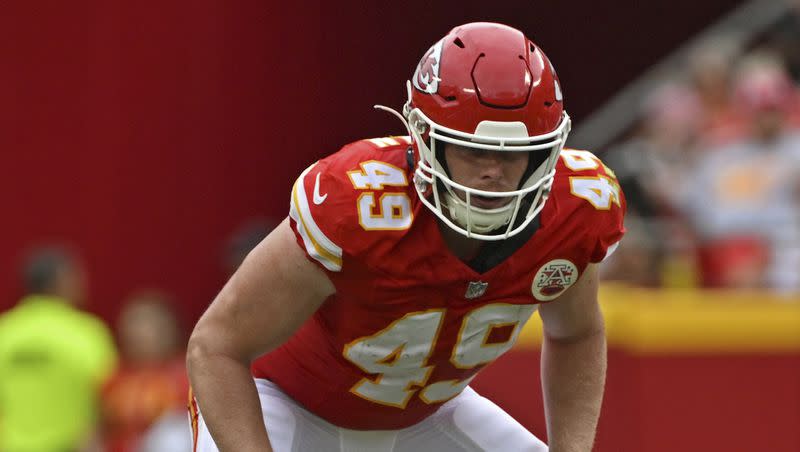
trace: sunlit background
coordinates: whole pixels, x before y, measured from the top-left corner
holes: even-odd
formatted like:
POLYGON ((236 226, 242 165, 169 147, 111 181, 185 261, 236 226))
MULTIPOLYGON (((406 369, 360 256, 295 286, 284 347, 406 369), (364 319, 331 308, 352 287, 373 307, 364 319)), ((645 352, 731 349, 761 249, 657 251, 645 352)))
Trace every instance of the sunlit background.
MULTIPOLYGON (((0 3, 0 425, 0 452, 99 451, 187 451, 192 449, 185 412, 187 386, 182 353, 191 327, 247 251, 287 215, 289 186, 304 167, 353 140, 403 133, 399 121, 371 108, 376 103, 399 107, 405 99, 404 83, 427 48, 456 24, 479 20, 503 22, 523 30, 548 53, 562 82, 566 108, 576 124, 567 144, 597 153, 616 173, 628 200, 627 234, 617 252, 602 267, 607 282, 601 292, 610 345, 608 386, 597 438, 597 451, 800 451, 800 2, 789 0, 698 0, 589 2, 506 1, 298 2, 197 0, 192 2, 14 0, 0 3)), ((546 437, 538 377, 538 324, 532 320, 515 349, 481 374, 473 386, 505 408, 538 436, 546 437)))

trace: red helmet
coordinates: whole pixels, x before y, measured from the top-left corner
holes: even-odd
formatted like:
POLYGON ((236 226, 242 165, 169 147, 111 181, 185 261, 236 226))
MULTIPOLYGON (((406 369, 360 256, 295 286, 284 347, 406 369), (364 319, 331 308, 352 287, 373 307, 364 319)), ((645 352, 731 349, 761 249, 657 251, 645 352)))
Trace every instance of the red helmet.
POLYGON ((426 52, 408 84, 409 100, 404 109, 417 157, 415 181, 421 200, 449 226, 467 236, 487 240, 501 240, 522 231, 543 208, 554 176, 555 164, 570 129, 570 120, 563 108, 563 99, 558 79, 551 63, 541 50, 521 32, 505 25, 490 23, 470 23, 455 28, 426 52), (517 190, 509 192, 487 192, 462 185, 451 180, 442 162, 443 147, 441 141, 471 148, 507 152, 530 152, 529 166, 517 190), (509 203, 499 208, 485 209, 471 204, 470 197, 477 196, 512 198, 509 203), (453 190, 463 191, 465 199, 460 198, 453 190))

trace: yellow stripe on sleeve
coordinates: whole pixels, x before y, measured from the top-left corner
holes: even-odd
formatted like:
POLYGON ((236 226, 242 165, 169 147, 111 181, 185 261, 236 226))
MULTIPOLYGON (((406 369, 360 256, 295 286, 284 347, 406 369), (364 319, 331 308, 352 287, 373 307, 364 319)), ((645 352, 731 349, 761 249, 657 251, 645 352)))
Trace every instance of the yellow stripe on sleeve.
POLYGON ((304 179, 313 165, 302 173, 293 187, 290 212, 290 216, 296 221, 298 232, 302 238, 308 254, 330 271, 340 271, 342 267, 342 250, 324 235, 313 219, 304 190, 304 179))

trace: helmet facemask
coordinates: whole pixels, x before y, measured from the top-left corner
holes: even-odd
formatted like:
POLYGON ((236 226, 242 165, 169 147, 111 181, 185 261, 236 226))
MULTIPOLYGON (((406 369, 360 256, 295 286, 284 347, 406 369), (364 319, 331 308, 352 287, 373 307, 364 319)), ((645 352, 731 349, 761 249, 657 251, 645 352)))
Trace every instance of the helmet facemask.
POLYGON ((403 111, 408 121, 412 139, 419 153, 419 159, 414 178, 416 188, 423 203, 447 225, 466 237, 490 241, 503 240, 524 230, 543 208, 553 182, 556 162, 570 129, 570 120, 567 114, 563 114, 561 122, 553 132, 529 137, 523 123, 511 122, 482 121, 473 134, 450 129, 437 124, 431 120, 419 109, 412 109, 408 103, 403 111), (469 148, 503 152, 541 152, 547 154, 545 158, 529 158, 531 162, 542 162, 535 168, 528 168, 517 190, 499 192, 480 190, 454 182, 437 155, 443 155, 444 143, 450 143, 469 148), (473 196, 492 198, 511 198, 508 203, 500 207, 488 209, 475 206, 472 201, 473 196), (458 196, 457 191, 463 192, 464 199, 458 196))

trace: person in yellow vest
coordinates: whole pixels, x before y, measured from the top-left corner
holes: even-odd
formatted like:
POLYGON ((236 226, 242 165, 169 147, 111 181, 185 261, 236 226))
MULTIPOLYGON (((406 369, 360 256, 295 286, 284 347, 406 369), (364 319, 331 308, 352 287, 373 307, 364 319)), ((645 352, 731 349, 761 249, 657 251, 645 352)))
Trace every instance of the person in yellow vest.
POLYGON ((98 415, 97 405, 100 386, 116 366, 117 353, 111 333, 100 319, 78 309, 84 303, 86 291, 85 271, 77 259, 64 250, 50 248, 34 251, 25 264, 23 273, 26 295, 15 307, 0 315, 0 452, 56 452, 90 450, 98 415))

